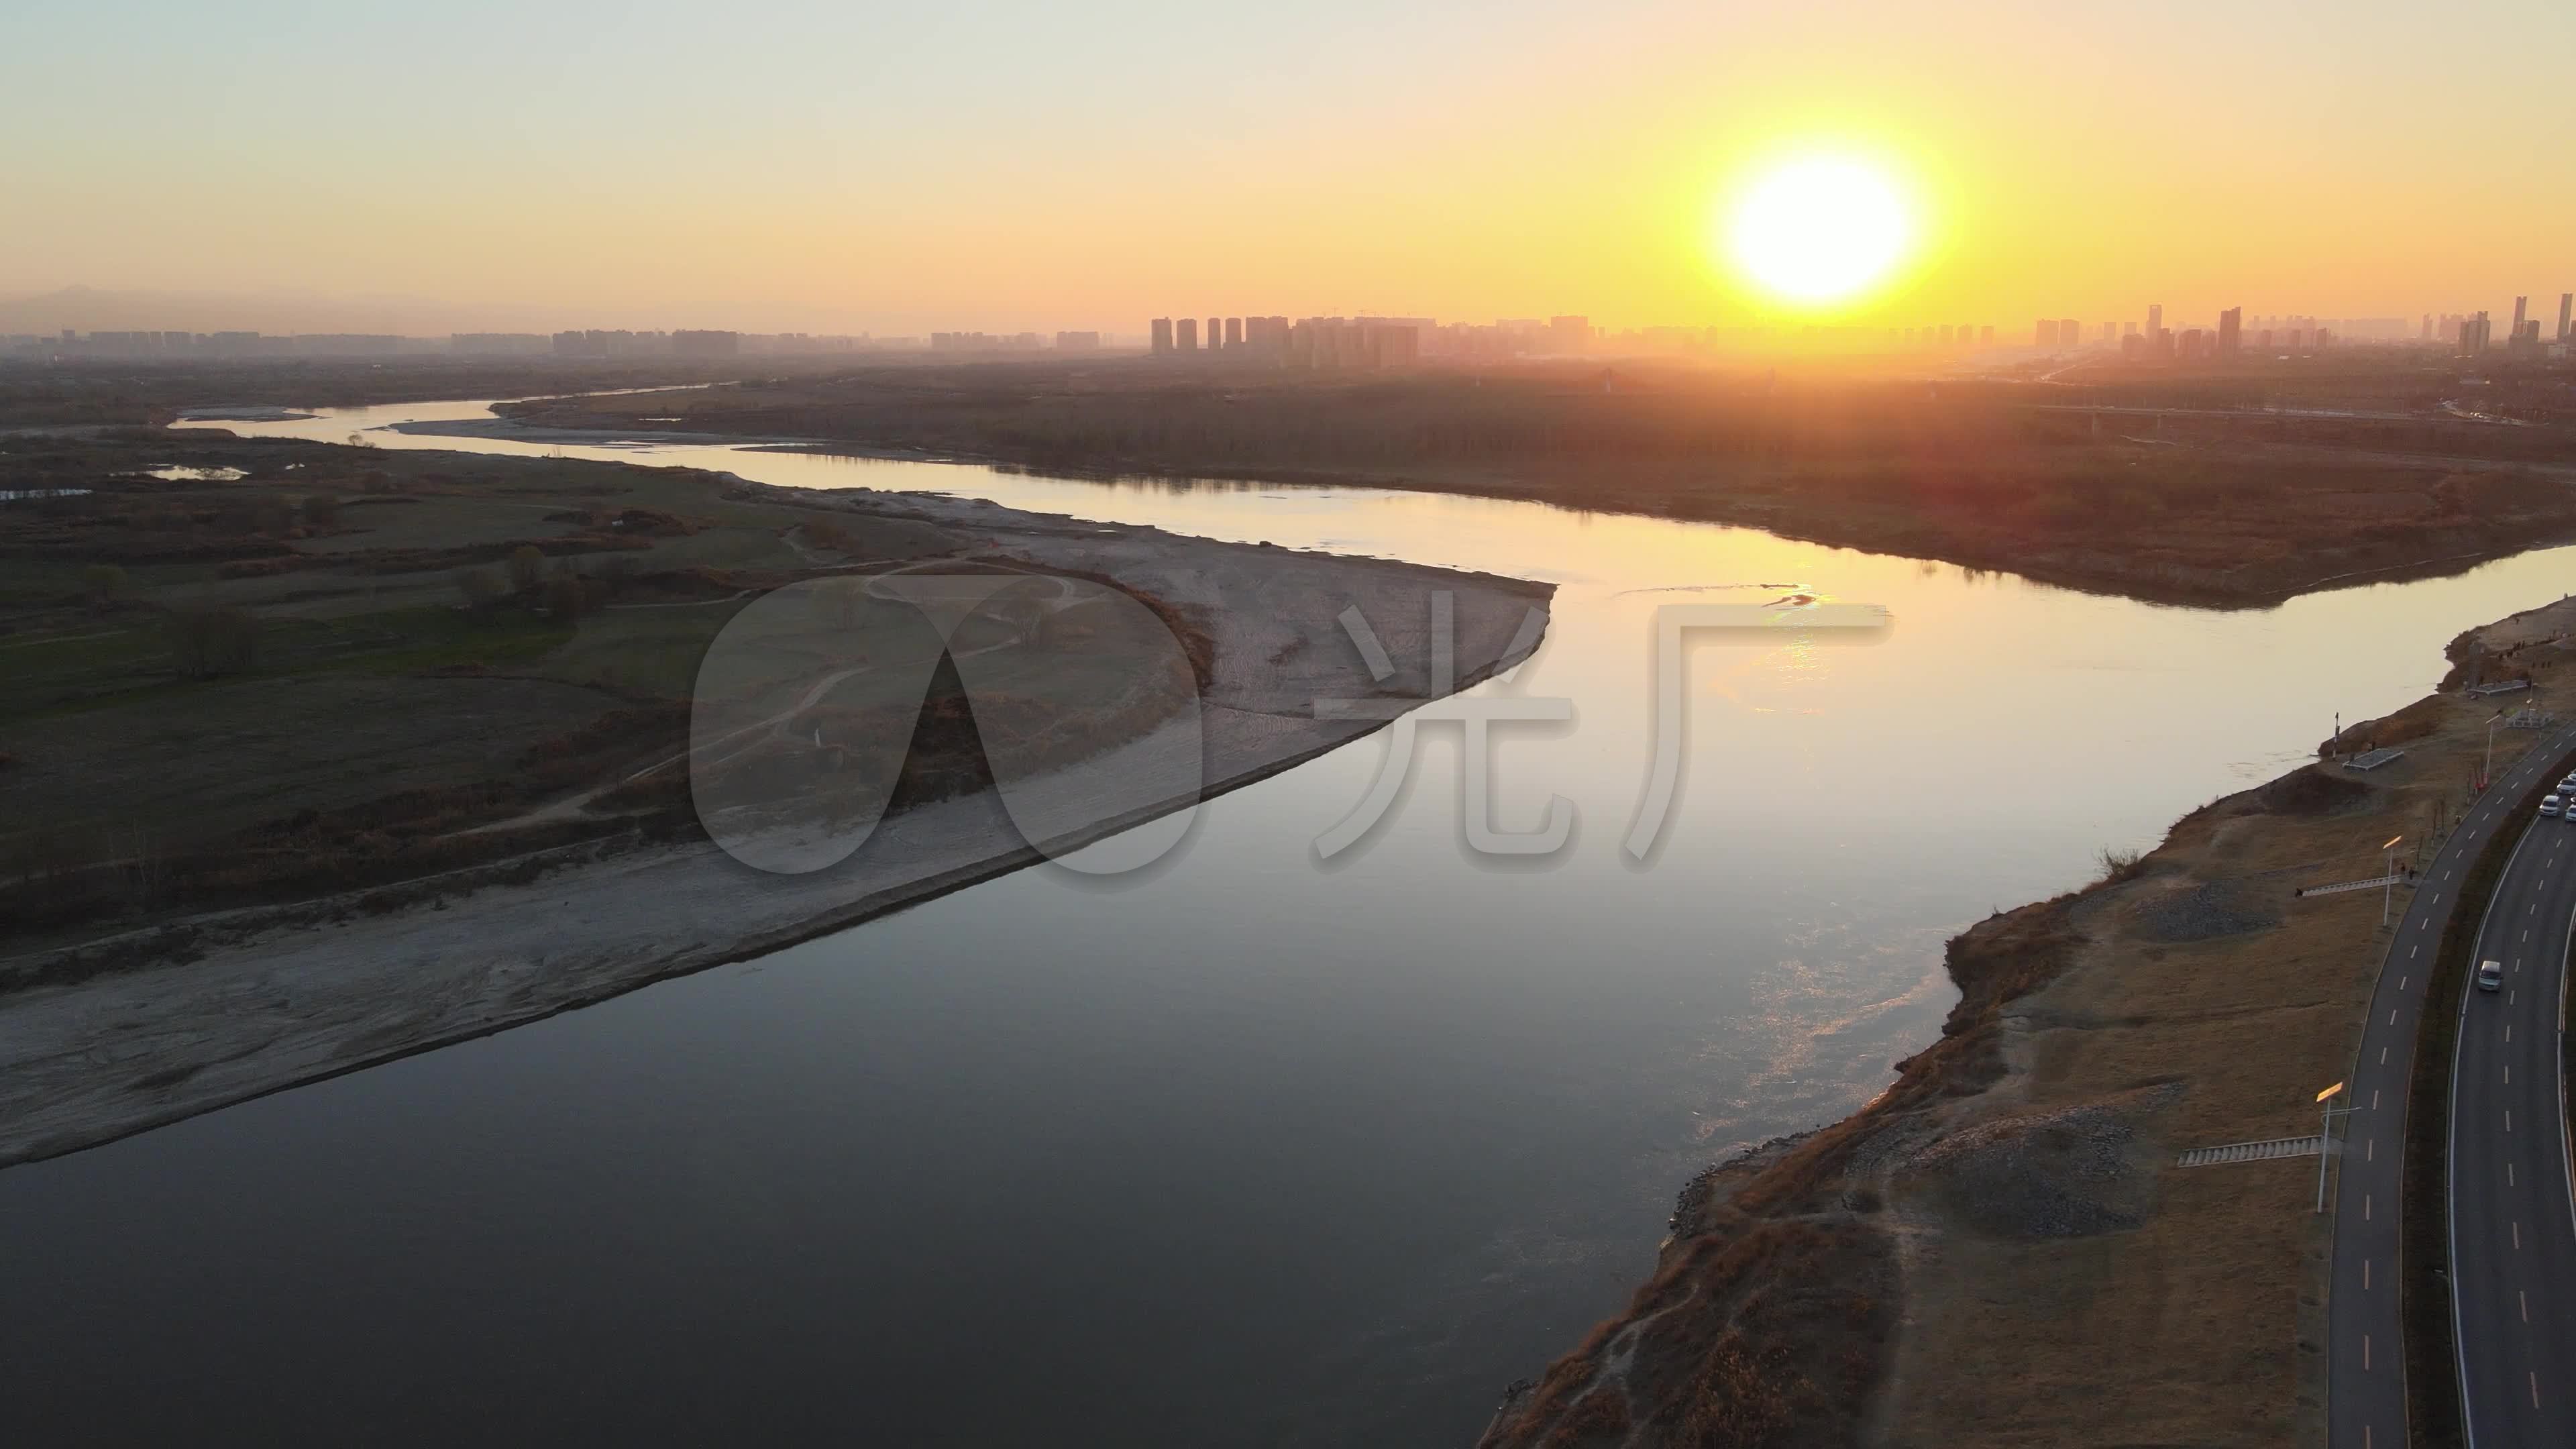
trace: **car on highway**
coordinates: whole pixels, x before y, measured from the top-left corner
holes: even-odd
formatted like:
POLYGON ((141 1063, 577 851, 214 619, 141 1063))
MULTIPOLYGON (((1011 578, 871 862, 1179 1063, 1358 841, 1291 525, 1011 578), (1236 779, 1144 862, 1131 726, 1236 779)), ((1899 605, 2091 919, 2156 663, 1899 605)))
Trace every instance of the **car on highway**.
POLYGON ((2490 959, 2481 962, 2476 973, 2476 984, 2480 990, 2490 992, 2500 990, 2502 974, 2501 962, 2490 959))
POLYGON ((2560 816, 2562 812, 2562 801, 2559 795, 2553 794, 2544 797, 2539 806, 2539 814, 2544 817, 2553 817, 2560 816))

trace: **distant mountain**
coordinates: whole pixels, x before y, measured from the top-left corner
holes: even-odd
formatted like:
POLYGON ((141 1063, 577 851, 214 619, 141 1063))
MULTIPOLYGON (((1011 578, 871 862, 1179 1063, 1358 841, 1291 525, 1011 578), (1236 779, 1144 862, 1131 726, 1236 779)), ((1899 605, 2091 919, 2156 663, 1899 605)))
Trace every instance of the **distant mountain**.
POLYGON ((112 290, 74 286, 38 296, 0 302, 0 334, 52 333, 68 327, 82 332, 145 330, 377 333, 440 337, 457 330, 545 330, 503 309, 460 307, 418 298, 336 298, 285 292, 232 294, 112 290))

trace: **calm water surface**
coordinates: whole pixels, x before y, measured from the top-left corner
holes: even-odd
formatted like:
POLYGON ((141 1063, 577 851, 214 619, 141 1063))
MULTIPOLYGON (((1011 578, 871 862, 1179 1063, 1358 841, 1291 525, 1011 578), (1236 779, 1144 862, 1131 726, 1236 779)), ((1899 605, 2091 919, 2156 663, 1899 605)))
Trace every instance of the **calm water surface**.
MULTIPOLYGON (((2332 727, 2423 693, 2459 628, 2561 596, 2576 552, 2552 549, 2444 580, 2353 589, 2232 615, 2155 607, 1727 529, 1436 495, 1233 486, 1122 486, 717 448, 563 449, 373 433, 376 442, 697 464, 785 485, 951 491, 1047 512, 1547 579, 1560 585, 1545 648, 1504 690, 1574 700, 1575 724, 1511 734, 1497 765, 1500 824, 1532 828, 1551 794, 1579 807, 1574 844, 1545 862, 1486 861, 1459 842, 1456 732, 1428 729, 1410 790, 1381 834, 1325 868, 1310 843, 1360 798, 1386 747, 1372 739, 1215 802, 1165 868, 1105 882, 1042 866, 762 960, 659 985, 579 1013, 258 1101, 0 1179, 0 1401, 43 1438, 805 1437, 874 1444, 1440 1445, 1472 1439, 1502 1386, 1567 1347, 1643 1275, 1680 1182, 1736 1146, 1831 1119, 1864 1102, 1950 1006, 1940 943, 1987 912, 2079 884, 2098 848, 2150 845, 2177 814, 2295 763, 2332 727), (1691 749, 1666 849, 1643 869, 1618 852, 1649 763, 1650 626, 1659 603, 1770 599, 1789 586, 1892 609, 1897 628, 1875 648, 1696 646, 1687 657, 1691 749)), ((482 416, 481 404, 430 404, 230 428, 245 434, 339 438, 401 418, 482 416)))

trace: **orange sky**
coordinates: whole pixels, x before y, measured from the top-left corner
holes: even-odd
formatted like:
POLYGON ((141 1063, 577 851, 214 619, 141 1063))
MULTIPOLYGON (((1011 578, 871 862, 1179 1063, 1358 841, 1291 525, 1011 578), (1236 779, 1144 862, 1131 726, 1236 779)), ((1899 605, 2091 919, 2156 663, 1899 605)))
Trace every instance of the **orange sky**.
POLYGON ((2491 307, 2576 286, 2576 191, 2549 171, 2567 133, 2562 84, 2463 59, 2576 55, 2576 7, 2534 0, 2250 6, 2183 2, 2129 15, 2006 0, 1759 7, 1634 3, 1386 7, 1322 0, 1291 15, 1154 4, 992 4, 897 16, 770 0, 727 6, 455 3, 438 15, 107 0, 36 15, 0 61, 0 120, 44 145, 13 148, 8 180, 21 219, 0 251, 0 293, 67 286, 405 296, 455 304, 456 326, 701 325, 827 330, 1094 326, 1133 333, 1159 313, 1412 313, 1459 321, 1580 311, 1609 326, 1804 320, 1743 287, 1712 246, 1712 214, 1758 156, 1817 140, 1886 157, 1920 194, 1933 242, 1899 282, 1818 318, 1882 325, 2137 320, 2151 300, 2186 322, 2224 307, 2351 317, 2491 307))

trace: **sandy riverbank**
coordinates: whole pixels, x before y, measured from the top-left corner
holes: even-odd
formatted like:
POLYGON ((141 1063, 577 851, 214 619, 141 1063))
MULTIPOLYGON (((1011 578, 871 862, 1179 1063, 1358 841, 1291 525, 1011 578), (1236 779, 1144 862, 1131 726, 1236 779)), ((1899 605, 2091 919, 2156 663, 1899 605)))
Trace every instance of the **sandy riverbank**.
MULTIPOLYGON (((771 875, 745 867, 704 841, 642 848, 565 866, 524 884, 494 884, 372 917, 334 900, 198 919, 189 958, 0 998, 0 1164, 59 1154, 290 1086, 537 1019, 669 977, 776 949, 1029 864, 1037 858, 989 790, 925 804, 891 817, 841 865, 806 875, 771 875)), ((981 501, 848 490, 827 494, 740 483, 742 494, 963 527, 996 556, 1103 576, 1189 611, 1216 647, 1198 726, 1208 795, 1247 785, 1376 729, 1377 722, 1316 719, 1317 699, 1428 696, 1433 594, 1453 595, 1458 688, 1508 668, 1533 648, 1551 590, 1542 584, 1396 563, 1210 542, 1149 528, 1114 527, 1012 510, 981 501), (1396 666, 1392 677, 1376 680, 1336 617, 1358 606, 1396 666)), ((1092 799, 1083 825, 1046 843, 1053 854, 1187 803, 1114 792, 1092 799)), ((1155 776, 1102 768, 1104 756, 1065 774, 1077 791, 1095 780, 1155 776)), ((1111 751, 1151 753, 1172 743, 1161 729, 1111 751)), ((41 972, 43 961, 20 957, 0 970, 41 972)))
MULTIPOLYGON (((2328 1220, 2312 1213, 2315 1156, 2182 1168, 2187 1149, 2315 1133, 2314 1093, 2347 1075, 2386 943, 2377 891, 2294 899, 2295 887, 2381 875, 2381 843, 2399 834, 2422 853, 2459 814, 2496 702, 2465 697, 2466 682, 2528 676, 2536 691, 2509 698, 2551 709, 2575 660, 2576 603, 2559 602, 2459 636, 2444 692, 2345 731, 2342 750, 2396 744, 2406 755, 2369 773, 2316 764, 2192 811, 2141 861, 2110 861, 2094 886, 1989 918, 1950 942, 1947 964, 1963 995, 1938 1040, 1899 1064, 1891 1088, 1855 1115, 1710 1170, 1684 1188, 1658 1267, 1628 1309, 1504 1401, 1484 1449, 1679 1443, 2053 1446, 2102 1443, 2323 1444, 2323 1282, 2328 1220)), ((2538 734, 2507 730, 2494 742, 2498 771, 2538 734)))

